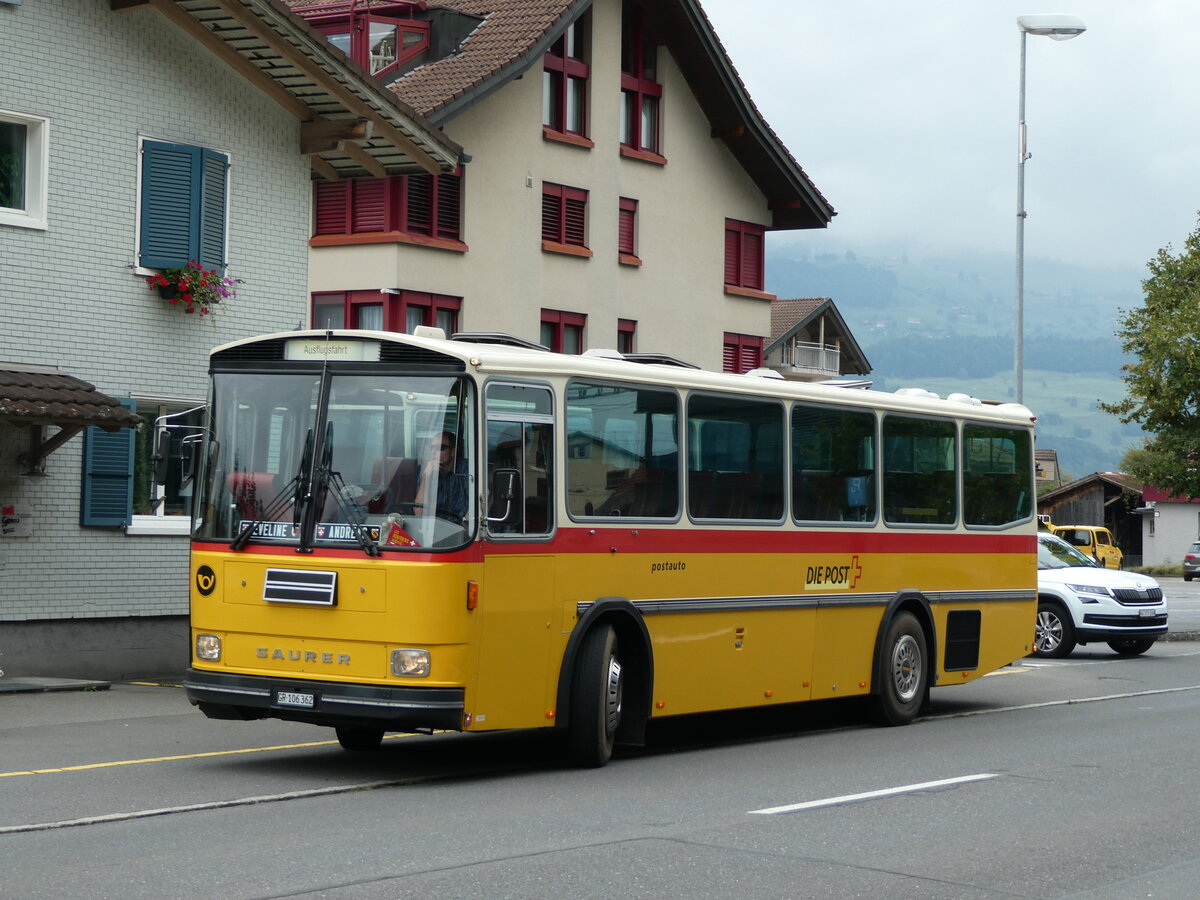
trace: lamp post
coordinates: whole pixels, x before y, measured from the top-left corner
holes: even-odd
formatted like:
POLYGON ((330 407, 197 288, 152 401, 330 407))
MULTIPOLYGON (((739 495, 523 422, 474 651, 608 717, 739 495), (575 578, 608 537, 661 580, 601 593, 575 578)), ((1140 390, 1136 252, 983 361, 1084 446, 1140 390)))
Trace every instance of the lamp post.
POLYGON ((1025 105, 1026 38, 1028 34, 1047 36, 1054 40, 1068 40, 1084 32, 1086 27, 1080 18, 1070 15, 1027 15, 1016 18, 1021 37, 1020 57, 1017 198, 1016 277, 1014 369, 1015 401, 1023 404, 1024 225, 1026 216, 1024 201, 1025 162, 1031 156, 1027 151, 1025 105))

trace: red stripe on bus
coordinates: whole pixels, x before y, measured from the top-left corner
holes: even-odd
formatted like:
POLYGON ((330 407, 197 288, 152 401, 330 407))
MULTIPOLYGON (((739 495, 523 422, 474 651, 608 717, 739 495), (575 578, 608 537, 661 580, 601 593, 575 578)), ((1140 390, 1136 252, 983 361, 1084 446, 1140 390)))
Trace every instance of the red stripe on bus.
MULTIPOLYGON (((848 531, 813 531, 737 529, 571 528, 561 528, 550 541, 476 542, 462 550, 444 553, 398 552, 385 554, 388 559, 429 562, 478 562, 486 555, 509 554, 578 554, 618 552, 627 553, 722 553, 726 554, 801 553, 984 554, 1035 554, 1037 538, 1032 534, 848 531)), ((294 546, 254 544, 243 553, 291 558, 298 566, 316 558, 359 559, 366 558, 360 548, 316 548, 313 553, 297 556, 294 546)), ((195 552, 229 552, 227 543, 194 542, 195 552)))

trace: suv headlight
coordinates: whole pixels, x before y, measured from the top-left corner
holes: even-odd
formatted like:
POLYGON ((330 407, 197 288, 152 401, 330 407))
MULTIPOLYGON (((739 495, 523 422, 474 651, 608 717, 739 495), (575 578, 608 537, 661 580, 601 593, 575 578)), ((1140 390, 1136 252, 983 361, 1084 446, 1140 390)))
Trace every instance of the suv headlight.
MULTIPOLYGON (((1106 587, 1093 585, 1073 584, 1067 584, 1066 587, 1081 595, 1091 595, 1103 597, 1113 597, 1111 591, 1106 587)), ((1099 602, 1093 599, 1090 600, 1084 597, 1082 602, 1099 602)))

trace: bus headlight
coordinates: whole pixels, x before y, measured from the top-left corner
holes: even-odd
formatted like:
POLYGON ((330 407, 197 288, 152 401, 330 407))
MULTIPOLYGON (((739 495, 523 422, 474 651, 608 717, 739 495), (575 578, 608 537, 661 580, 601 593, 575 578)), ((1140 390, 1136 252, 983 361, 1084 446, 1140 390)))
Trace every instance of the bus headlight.
POLYGON ((197 634, 195 641, 195 655, 197 659, 209 661, 216 661, 221 659, 221 637, 211 634, 197 634))
POLYGON ((429 652, 425 650, 406 648, 400 648, 391 650, 391 671, 393 675, 404 677, 427 677, 430 672, 430 659, 429 652))

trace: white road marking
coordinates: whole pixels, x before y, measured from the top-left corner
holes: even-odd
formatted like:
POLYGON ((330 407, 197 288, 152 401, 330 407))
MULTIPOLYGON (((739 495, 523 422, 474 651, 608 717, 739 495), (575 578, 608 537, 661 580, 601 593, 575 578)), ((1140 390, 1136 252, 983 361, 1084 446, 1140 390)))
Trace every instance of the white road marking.
POLYGON ((984 773, 902 786, 875 791, 841 796, 749 811, 747 814, 770 815, 846 804, 895 795, 918 792, 948 786, 986 780, 999 777, 997 773, 984 773))

